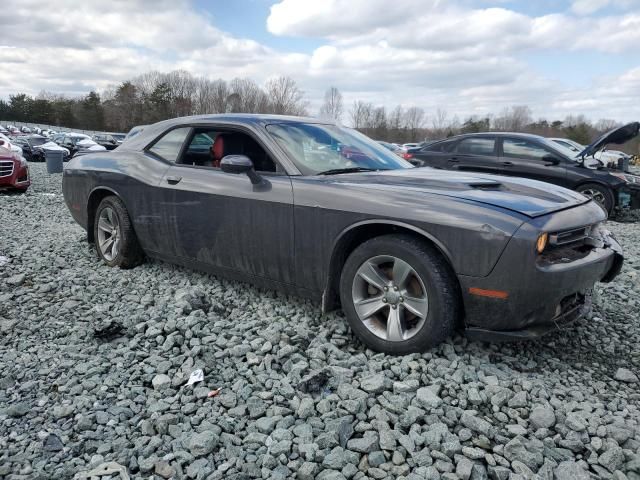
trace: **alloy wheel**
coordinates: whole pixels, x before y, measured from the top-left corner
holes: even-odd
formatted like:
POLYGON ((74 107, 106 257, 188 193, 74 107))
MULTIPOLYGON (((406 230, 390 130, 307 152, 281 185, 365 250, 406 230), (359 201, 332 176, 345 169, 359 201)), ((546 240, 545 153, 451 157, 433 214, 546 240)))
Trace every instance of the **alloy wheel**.
POLYGON ((426 320, 429 308, 429 302, 424 282, 414 268, 407 262, 397 257, 385 255, 370 258, 361 265, 354 276, 352 287, 352 298, 356 313, 365 326, 375 335, 387 341, 399 342, 407 340, 419 332, 426 320))
POLYGON ((589 188, 583 190, 582 189, 580 193, 592 199, 604 207, 606 203, 604 194, 601 191, 589 188))
POLYGON ((98 247, 103 257, 109 262, 116 258, 118 254, 122 235, 119 221, 117 215, 111 207, 105 207, 100 213, 98 223, 98 247))

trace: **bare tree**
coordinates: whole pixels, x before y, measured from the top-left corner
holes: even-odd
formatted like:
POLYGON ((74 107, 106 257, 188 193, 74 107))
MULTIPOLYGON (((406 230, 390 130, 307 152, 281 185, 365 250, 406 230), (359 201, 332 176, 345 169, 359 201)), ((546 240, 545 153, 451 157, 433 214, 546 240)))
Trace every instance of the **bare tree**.
POLYGON ((532 120, 530 107, 524 105, 519 106, 515 106, 504 108, 500 116, 499 116, 494 119, 494 129, 498 130, 519 132, 524 130, 526 126, 530 124, 532 120))
POLYGON ((611 130, 621 125, 620 124, 620 123, 614 120, 610 119, 600 119, 594 124, 594 128, 598 131, 602 132, 606 132, 611 130))
POLYGON ((447 111, 441 108, 437 108, 436 112, 432 118, 432 135, 434 139, 442 138, 446 135, 447 129, 450 125, 447 111))
POLYGON ((410 107, 405 111, 404 118, 404 126, 408 133, 409 137, 411 141, 418 141, 418 130, 422 128, 424 123, 425 114, 423 109, 419 107, 410 107))
POLYGON ((319 114, 320 118, 330 119, 340 123, 343 112, 343 100, 342 95, 336 87, 330 87, 325 93, 324 102, 320 109, 319 114))
POLYGON ((245 113, 269 113, 265 108, 266 98, 266 94, 253 80, 245 78, 235 78, 230 83, 229 88, 230 92, 226 100, 229 105, 230 112, 245 113))
POLYGON ((367 103, 359 100, 354 102, 349 113, 351 121, 352 126, 357 129, 360 128, 365 128, 368 123, 372 113, 373 107, 372 103, 367 103))
POLYGON ((292 78, 285 76, 282 76, 268 80, 266 84, 266 92, 271 112, 276 114, 293 115, 302 115, 306 114, 306 107, 307 103, 304 100, 304 95, 292 78))

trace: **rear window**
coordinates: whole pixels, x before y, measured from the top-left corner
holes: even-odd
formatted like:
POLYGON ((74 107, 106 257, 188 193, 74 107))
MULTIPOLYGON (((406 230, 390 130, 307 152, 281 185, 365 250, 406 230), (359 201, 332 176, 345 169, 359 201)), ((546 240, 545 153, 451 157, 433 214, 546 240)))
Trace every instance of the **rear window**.
POLYGON ((170 131, 153 144, 149 151, 158 156, 164 159, 172 162, 176 161, 180 153, 186 137, 190 130, 189 126, 181 128, 177 128, 170 131))
POLYGON ((475 155, 493 155, 495 147, 495 139, 489 138, 466 138, 459 142, 456 148, 456 153, 475 155))

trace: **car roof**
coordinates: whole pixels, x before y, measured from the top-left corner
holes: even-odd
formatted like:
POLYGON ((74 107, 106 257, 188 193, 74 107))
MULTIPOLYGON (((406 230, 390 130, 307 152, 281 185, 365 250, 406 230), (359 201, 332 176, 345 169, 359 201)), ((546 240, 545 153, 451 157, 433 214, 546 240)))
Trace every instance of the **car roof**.
POLYGON ((312 123, 330 125, 336 125, 333 122, 311 117, 265 114, 229 113, 223 114, 208 114, 173 118, 145 126, 140 133, 126 140, 122 145, 130 148, 137 149, 147 145, 151 140, 155 138, 164 131, 172 127, 190 123, 205 123, 209 122, 214 123, 219 122, 233 124, 242 124, 256 126, 264 126, 275 123, 312 123))

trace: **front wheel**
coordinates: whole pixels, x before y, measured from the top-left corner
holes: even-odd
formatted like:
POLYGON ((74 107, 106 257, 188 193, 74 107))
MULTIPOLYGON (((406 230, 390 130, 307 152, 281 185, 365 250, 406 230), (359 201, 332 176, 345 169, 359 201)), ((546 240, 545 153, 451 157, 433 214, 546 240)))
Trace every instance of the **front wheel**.
POLYGON ((400 354, 423 351, 440 343, 452 334, 460 314, 460 296, 456 278, 442 255, 432 246, 417 238, 400 234, 382 236, 366 241, 354 250, 345 263, 340 280, 340 295, 342 307, 349 323, 357 336, 371 349, 385 353, 400 354))
POLYGON ((576 190, 586 196, 592 199, 597 203, 610 215, 614 206, 614 197, 612 191, 607 187, 594 183, 587 183, 577 187, 576 190))
POLYGON ((106 264, 112 267, 131 268, 141 263, 144 255, 136 236, 127 211, 122 201, 117 196, 107 196, 99 204, 94 217, 94 237, 96 244, 96 249, 99 256, 106 264))

